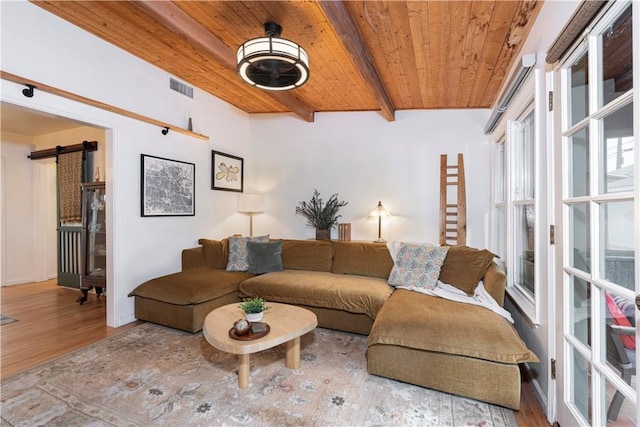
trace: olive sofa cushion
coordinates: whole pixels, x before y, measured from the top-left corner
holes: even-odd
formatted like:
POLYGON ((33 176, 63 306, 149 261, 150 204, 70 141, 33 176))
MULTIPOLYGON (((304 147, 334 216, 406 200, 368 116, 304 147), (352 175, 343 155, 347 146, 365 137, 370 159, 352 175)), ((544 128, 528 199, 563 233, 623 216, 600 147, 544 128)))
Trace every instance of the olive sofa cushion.
POLYGON ((318 241, 316 240, 284 240, 282 251, 282 260, 284 269, 297 270, 320 271, 329 272, 331 268, 333 256, 333 245, 331 241, 325 240, 318 241))
POLYGON ((496 255, 485 249, 477 249, 461 245, 459 246, 450 246, 445 259, 441 267, 439 280, 444 283, 449 284, 458 288, 470 295, 474 294, 475 289, 489 267, 492 263, 496 255))
POLYGON ((335 252, 331 269, 332 273, 339 274, 360 275, 387 279, 393 267, 393 260, 386 245, 360 242, 339 241, 335 243, 335 252))
POLYGON ((387 284, 385 279, 362 276, 343 276, 330 273, 298 270, 284 270, 250 278, 239 284, 240 295, 254 297, 258 296, 270 301, 317 307, 330 308, 354 313, 365 314, 374 320, 382 306, 394 290, 387 284))
POLYGON ((485 308, 472 305, 465 305, 452 301, 397 288, 388 299, 378 314, 368 339, 368 346, 376 344, 386 344, 428 351, 465 356, 496 362, 512 364, 527 362, 539 362, 537 356, 527 348, 513 327, 507 320, 485 308), (461 309, 465 318, 473 321, 460 323, 461 309))
POLYGON ((254 275, 246 272, 228 272, 223 269, 213 269, 206 267, 200 267, 186 270, 152 279, 140 285, 131 292, 129 296, 138 296, 177 305, 199 304, 231 293, 235 293, 239 283, 254 275))

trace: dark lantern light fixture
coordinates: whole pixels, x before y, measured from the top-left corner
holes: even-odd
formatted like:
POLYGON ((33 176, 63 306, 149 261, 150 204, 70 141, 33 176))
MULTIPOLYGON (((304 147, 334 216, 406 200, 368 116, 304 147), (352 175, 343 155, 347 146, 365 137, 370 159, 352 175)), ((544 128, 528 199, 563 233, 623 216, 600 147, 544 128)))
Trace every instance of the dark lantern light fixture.
POLYGON ((264 23, 265 37, 248 40, 237 49, 237 72, 245 82, 260 89, 280 91, 293 89, 301 86, 309 80, 309 59, 306 51, 295 42, 281 38, 282 27, 274 22, 264 23))

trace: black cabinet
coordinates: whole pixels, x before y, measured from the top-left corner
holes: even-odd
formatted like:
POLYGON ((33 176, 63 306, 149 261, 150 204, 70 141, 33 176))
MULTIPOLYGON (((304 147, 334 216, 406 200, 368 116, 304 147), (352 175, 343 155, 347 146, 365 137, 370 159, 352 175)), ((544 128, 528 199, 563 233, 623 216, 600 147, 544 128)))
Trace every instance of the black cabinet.
POLYGON ((94 182, 82 184, 82 248, 82 273, 81 286, 82 296, 78 298, 78 302, 83 303, 87 300, 89 290, 95 288, 96 294, 99 298, 106 286, 107 243, 106 236, 106 212, 105 207, 106 203, 105 182, 94 182))

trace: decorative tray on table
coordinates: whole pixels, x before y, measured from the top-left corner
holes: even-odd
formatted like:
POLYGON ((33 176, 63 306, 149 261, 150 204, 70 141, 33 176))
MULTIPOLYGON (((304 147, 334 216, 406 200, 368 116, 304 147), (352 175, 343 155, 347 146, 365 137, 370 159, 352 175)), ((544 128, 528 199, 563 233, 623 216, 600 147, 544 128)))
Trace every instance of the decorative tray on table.
POLYGON ((263 322, 251 322, 249 331, 243 335, 238 335, 233 327, 229 331, 229 337, 236 340, 247 341, 254 340, 263 337, 268 334, 270 330, 270 326, 263 322))

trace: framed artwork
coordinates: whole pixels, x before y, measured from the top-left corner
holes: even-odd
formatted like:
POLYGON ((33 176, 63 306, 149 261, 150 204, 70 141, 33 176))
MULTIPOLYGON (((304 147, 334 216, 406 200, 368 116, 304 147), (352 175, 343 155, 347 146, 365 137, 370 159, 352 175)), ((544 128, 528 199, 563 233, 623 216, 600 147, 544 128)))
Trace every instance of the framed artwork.
POLYGON ((195 164, 142 154, 141 159, 141 216, 145 217, 156 216, 195 216, 195 164))
POLYGON ((239 192, 243 192, 243 177, 244 169, 243 164, 244 160, 242 158, 216 151, 212 151, 212 190, 218 190, 239 192))

